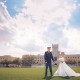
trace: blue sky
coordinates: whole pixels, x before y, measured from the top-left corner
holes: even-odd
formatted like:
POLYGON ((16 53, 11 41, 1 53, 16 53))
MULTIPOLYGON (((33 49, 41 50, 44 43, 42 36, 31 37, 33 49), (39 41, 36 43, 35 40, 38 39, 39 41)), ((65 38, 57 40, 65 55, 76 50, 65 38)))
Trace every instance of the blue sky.
MULTIPOLYGON (((6 1, 5 5, 7 6, 7 9, 10 15, 13 17, 20 12, 21 8, 23 7, 24 1, 25 0, 0 0, 2 2, 6 1)), ((73 12, 71 16, 72 16, 70 19, 70 20, 69 24, 73 26, 71 27, 78 27, 79 28, 78 24, 79 26, 80 24, 80 17, 79 19, 80 15, 80 0, 74 0, 76 1, 75 5, 76 3, 77 7, 73 12)), ((73 0, 68 1, 71 3, 72 3, 75 1, 73 0)))
POLYGON ((24 2, 24 0, 1 0, 1 2, 2 2, 6 1, 5 6, 6 4, 7 8, 8 11, 12 17, 16 15, 16 13, 17 15, 19 11, 22 7, 24 2), (18 11, 18 9, 19 9, 19 10, 18 11))
POLYGON ((43 54, 46 49, 47 46, 51 46, 53 44, 59 44, 59 49, 60 51, 64 51, 67 54, 79 54, 80 52, 80 16, 80 0, 44 0, 0 0, 0 46, 1 50, 0 51, 0 55, 5 55, 20 56, 20 57, 23 55, 28 53, 33 54, 43 54))
POLYGON ((80 23, 80 17, 79 19, 80 15, 80 10, 79 12, 80 9, 77 9, 73 12, 72 17, 70 20, 70 25, 72 25, 74 27, 80 28, 80 25, 79 27, 80 23))
POLYGON ((77 0, 76 5, 76 9, 73 11, 72 16, 70 19, 70 25, 75 28, 76 26, 76 28, 80 28, 80 17, 79 19, 80 15, 80 0, 77 0))

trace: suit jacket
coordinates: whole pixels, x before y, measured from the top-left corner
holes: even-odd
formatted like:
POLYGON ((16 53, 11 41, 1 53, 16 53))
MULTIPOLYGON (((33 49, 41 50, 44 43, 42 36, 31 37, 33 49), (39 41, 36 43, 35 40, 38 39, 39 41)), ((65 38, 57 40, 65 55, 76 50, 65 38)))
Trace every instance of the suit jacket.
POLYGON ((53 52, 50 52, 46 51, 44 55, 45 62, 50 63, 51 63, 51 60, 55 61, 54 60, 52 53, 53 52))

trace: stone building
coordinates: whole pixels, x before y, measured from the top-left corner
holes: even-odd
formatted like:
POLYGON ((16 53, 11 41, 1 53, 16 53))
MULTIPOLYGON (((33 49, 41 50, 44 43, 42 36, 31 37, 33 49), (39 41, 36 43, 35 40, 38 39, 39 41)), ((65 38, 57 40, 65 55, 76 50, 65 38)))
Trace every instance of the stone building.
POLYGON ((80 65, 80 54, 74 54, 66 55, 65 53, 65 62, 70 62, 68 61, 75 63, 77 66, 80 65))
POLYGON ((56 61, 60 54, 59 47, 59 45, 58 44, 54 44, 54 46, 52 43, 52 51, 54 59, 55 59, 56 61))
POLYGON ((12 61, 16 58, 9 55, 3 55, 5 56, 0 56, 0 62, 5 60, 9 60, 12 61))
POLYGON ((40 55, 36 55, 35 58, 34 62, 35 60, 35 64, 42 65, 44 64, 44 56, 39 54, 40 55))

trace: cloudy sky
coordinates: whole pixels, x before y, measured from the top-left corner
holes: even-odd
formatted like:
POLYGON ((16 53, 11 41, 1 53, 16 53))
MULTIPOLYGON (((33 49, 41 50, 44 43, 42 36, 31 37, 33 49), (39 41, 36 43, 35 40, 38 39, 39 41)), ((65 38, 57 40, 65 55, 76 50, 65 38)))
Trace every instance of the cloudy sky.
POLYGON ((80 54, 80 0, 0 0, 0 55, 5 55, 20 56, 20 57, 24 54, 44 54, 44 50, 45 51, 47 46, 51 46, 53 44, 59 44, 59 49, 60 51, 64 51, 67 54, 80 54))

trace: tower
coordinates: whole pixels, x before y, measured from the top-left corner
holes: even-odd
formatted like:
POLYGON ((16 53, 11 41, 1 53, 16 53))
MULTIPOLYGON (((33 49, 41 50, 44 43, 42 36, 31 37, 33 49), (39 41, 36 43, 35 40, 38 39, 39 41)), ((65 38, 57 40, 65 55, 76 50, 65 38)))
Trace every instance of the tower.
POLYGON ((59 47, 58 44, 52 44, 52 53, 54 57, 55 60, 57 60, 58 56, 59 58, 60 53, 59 49, 58 51, 59 47))

